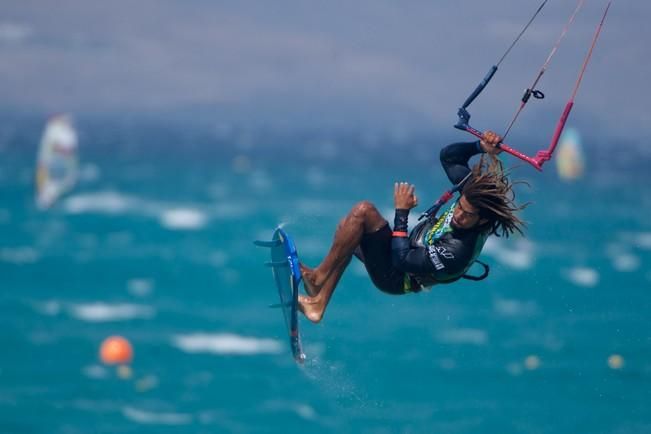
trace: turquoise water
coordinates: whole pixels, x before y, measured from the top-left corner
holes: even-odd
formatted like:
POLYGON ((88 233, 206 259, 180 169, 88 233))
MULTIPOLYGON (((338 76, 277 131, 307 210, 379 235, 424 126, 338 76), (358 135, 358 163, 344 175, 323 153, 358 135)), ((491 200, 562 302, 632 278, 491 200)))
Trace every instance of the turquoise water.
POLYGON ((41 125, 35 121, 5 125, 0 133, 0 313, 0 433, 300 433, 576 433, 650 433, 651 363, 650 332, 651 198, 641 186, 649 181, 629 166, 648 167, 648 155, 636 153, 613 169, 606 150, 589 155, 587 176, 573 184, 558 181, 551 164, 542 175, 522 166, 515 173, 533 184, 520 197, 534 202, 524 213, 530 224, 526 239, 491 240, 482 257, 492 265, 491 278, 481 283, 461 282, 416 295, 393 297, 375 290, 359 264, 353 263, 341 282, 322 324, 301 323, 307 362, 299 367, 292 360, 280 311, 266 307, 277 301, 270 271, 262 266, 269 252, 253 246, 252 240, 268 238, 279 223, 294 236, 302 260, 313 266, 324 256, 338 221, 358 199, 371 199, 387 217, 391 217, 393 181, 414 181, 424 210, 447 186, 436 159, 442 143, 463 138, 457 133, 390 137, 366 134, 284 133, 217 128, 180 129, 169 125, 120 124, 115 128, 80 122, 82 171, 79 186, 48 212, 37 211, 33 202, 33 164, 41 125), (100 341, 115 333, 129 338, 136 353, 127 379, 98 359, 100 341))

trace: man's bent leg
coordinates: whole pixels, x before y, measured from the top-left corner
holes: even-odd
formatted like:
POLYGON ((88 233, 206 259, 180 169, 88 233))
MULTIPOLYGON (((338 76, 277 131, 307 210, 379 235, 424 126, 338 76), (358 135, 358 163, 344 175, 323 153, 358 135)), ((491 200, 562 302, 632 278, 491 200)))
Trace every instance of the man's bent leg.
POLYGON ((342 219, 335 233, 333 243, 327 255, 321 263, 311 272, 307 272, 307 279, 313 287, 320 288, 333 270, 338 267, 341 263, 348 262, 348 258, 352 255, 357 247, 358 247, 364 233, 371 233, 378 230, 387 224, 387 222, 371 202, 363 201, 355 205, 347 216, 342 219))
POLYGON ((311 321, 317 322, 321 319, 338 282, 349 263, 355 250, 359 245, 364 234, 375 232, 388 224, 373 204, 367 201, 363 201, 354 206, 350 213, 341 221, 335 233, 333 243, 327 255, 320 265, 313 270, 303 267, 303 279, 306 286, 306 291, 313 296, 300 298, 301 309, 311 321))

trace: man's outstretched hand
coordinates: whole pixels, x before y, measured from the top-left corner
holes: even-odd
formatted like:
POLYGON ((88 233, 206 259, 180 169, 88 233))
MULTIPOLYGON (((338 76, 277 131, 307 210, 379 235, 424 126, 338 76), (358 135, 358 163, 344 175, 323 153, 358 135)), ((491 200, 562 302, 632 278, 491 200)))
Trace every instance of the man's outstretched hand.
POLYGON ((410 184, 406 182, 396 182, 394 186, 394 201, 396 209, 406 209, 410 210, 418 205, 418 199, 415 193, 415 186, 410 184))

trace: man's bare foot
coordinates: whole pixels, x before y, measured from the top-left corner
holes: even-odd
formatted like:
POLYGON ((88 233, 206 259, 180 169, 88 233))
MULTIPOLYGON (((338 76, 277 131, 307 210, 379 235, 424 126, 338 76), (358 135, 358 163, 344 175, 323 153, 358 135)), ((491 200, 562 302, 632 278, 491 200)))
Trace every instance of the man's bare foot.
POLYGON ((315 274, 315 270, 311 269, 303 264, 299 263, 305 290, 307 294, 311 297, 317 296, 320 291, 321 285, 316 284, 315 274))
POLYGON ((300 311, 304 314, 306 318, 315 323, 320 322, 323 316, 323 308, 320 303, 316 298, 312 297, 298 296, 298 306, 300 311))

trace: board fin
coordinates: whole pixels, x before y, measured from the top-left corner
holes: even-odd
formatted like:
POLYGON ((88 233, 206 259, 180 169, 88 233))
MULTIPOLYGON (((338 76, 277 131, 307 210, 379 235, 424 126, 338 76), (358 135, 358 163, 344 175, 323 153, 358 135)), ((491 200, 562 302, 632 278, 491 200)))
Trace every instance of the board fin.
POLYGON ((283 243, 280 239, 276 239, 274 240, 269 241, 265 241, 257 240, 253 243, 257 246, 270 248, 279 246, 283 243))
POLYGON ((271 261, 269 262, 265 262, 264 265, 268 267, 289 267, 289 265, 288 261, 271 261))
POLYGON ((289 307, 293 306, 292 305, 291 301, 286 303, 279 303, 269 304, 268 308, 274 308, 274 309, 278 308, 289 307))

